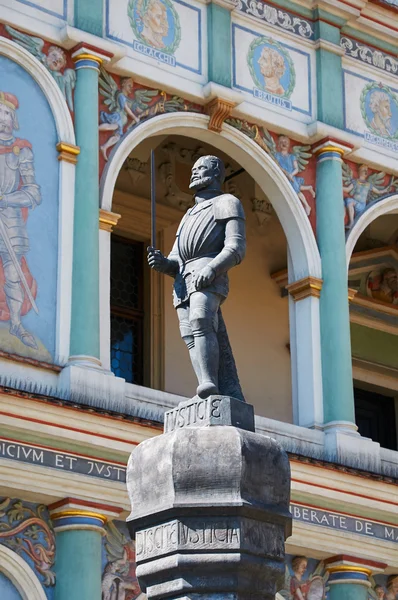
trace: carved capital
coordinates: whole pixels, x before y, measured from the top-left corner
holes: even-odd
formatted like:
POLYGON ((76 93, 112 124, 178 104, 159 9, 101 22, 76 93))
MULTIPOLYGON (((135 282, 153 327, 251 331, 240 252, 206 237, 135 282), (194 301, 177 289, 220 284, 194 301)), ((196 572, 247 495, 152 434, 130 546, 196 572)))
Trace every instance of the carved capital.
POLYGON ((59 142, 56 146, 57 151, 59 152, 58 159, 60 161, 64 161, 68 162, 72 164, 77 164, 77 158, 80 152, 80 147, 64 142, 59 142))
POLYGON ((221 132, 223 123, 231 114, 233 109, 236 105, 236 103, 217 97, 212 99, 209 103, 205 105, 206 114, 210 116, 210 120, 208 126, 209 130, 217 132, 221 132))
POLYGON ((112 232, 114 226, 116 226, 118 222, 122 215, 101 209, 100 208, 99 213, 99 228, 105 231, 112 232))
POLYGON ((323 281, 320 279, 310 276, 309 276, 286 286, 287 290, 296 302, 297 301, 304 299, 310 296, 314 297, 319 298, 322 287, 323 281))

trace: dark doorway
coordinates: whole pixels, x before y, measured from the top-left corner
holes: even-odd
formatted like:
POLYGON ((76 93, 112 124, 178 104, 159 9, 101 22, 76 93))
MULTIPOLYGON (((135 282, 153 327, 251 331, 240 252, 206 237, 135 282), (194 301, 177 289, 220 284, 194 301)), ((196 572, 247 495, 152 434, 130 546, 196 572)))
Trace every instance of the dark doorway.
POLYGON ((355 408, 356 422, 359 432, 362 436, 370 438, 374 441, 379 442, 381 446, 388 449, 397 450, 396 421, 394 398, 357 388, 354 388, 355 408))

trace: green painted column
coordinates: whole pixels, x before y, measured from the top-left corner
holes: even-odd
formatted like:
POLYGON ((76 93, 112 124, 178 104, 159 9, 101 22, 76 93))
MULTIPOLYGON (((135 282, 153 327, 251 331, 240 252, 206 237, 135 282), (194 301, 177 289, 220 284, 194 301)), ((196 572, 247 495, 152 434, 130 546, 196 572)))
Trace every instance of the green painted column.
POLYGON ((344 207, 342 183, 342 162, 341 157, 344 152, 344 147, 331 140, 323 140, 314 151, 317 155, 316 180, 316 195, 317 209, 316 232, 322 263, 323 285, 320 298, 321 342, 324 419, 325 425, 332 422, 338 426, 356 430, 355 421, 351 355, 347 273, 345 251, 344 207))
POLYGON ((99 364, 99 202, 98 115, 98 76, 101 59, 93 54, 80 53, 74 57, 77 77, 74 100, 75 112, 75 129, 77 143, 81 150, 76 168, 75 193, 73 265, 72 288, 72 307, 70 353, 70 359, 76 362, 89 362, 99 364))
POLYGON ((74 5, 74 26, 77 28, 98 36, 102 37, 103 33, 103 10, 104 4, 103 0, 75 0, 74 5))
POLYGON ((106 518, 101 514, 86 509, 70 508, 70 499, 64 502, 58 503, 49 507, 56 537, 55 571, 56 575, 55 600, 101 600, 102 560, 102 536, 105 532, 104 525, 106 518))
MULTIPOLYGON (((337 128, 344 129, 342 61, 343 50, 340 48, 340 23, 335 25, 321 20, 317 20, 315 29, 318 43, 318 47, 316 51, 316 67, 317 89, 318 111, 318 120, 337 128)), ((320 17, 331 18, 331 15, 317 15, 320 17)))
POLYGON ((329 578, 327 584, 329 588, 328 596, 328 600, 369 600, 369 589, 371 586, 369 578, 372 575, 383 572, 387 565, 382 563, 345 555, 328 558, 325 562, 325 567, 329 574, 329 578))
POLYGON ((208 80, 226 87, 232 87, 232 44, 231 21, 231 12, 227 9, 215 3, 210 3, 207 7, 208 53, 208 80))

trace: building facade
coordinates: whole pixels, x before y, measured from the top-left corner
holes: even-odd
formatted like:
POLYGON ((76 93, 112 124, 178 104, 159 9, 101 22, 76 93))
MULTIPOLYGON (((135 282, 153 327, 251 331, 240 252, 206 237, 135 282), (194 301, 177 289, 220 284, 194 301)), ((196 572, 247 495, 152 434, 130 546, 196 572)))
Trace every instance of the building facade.
POLYGON ((231 295, 222 307, 246 400, 255 406, 257 431, 280 441, 291 461, 293 534, 287 541, 286 577, 277 597, 295 600, 398 599, 398 319, 398 5, 396 0, 211 0, 0 0, 0 597, 5 600, 129 600, 143 597, 135 578, 135 557, 140 551, 129 538, 125 523, 130 510, 125 484, 127 459, 134 445, 162 431, 163 412, 194 394, 195 382, 171 300, 172 281, 148 270, 145 258, 151 235, 150 152, 155 150, 157 248, 169 253, 181 217, 193 201, 188 187, 191 164, 206 153, 222 157, 226 167, 225 190, 239 197, 246 212, 247 257, 231 275, 231 295))

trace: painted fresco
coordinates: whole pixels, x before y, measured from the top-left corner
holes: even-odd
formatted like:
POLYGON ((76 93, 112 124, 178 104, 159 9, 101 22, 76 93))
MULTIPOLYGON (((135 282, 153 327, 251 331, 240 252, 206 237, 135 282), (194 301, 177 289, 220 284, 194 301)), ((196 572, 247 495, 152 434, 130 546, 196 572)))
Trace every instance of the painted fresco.
POLYGON ((57 46, 49 44, 40 38, 32 36, 17 30, 10 26, 4 25, 4 32, 11 39, 29 52, 42 63, 52 76, 56 82, 68 105, 70 111, 73 111, 73 93, 76 82, 76 76, 72 61, 66 52, 61 48, 57 46))
MULTIPOLYGON (((43 505, 35 504, 16 499, 0 498, 0 543, 8 547, 26 561, 36 574, 42 584, 48 600, 53 600, 55 580, 54 566, 55 556, 55 538, 47 508, 43 505)), ((6 595, 5 600, 12 600, 19 598, 10 592, 9 599, 6 595)))
POLYGON ((345 225, 348 232, 351 229, 357 220, 369 207, 388 195, 396 193, 398 185, 398 179, 383 172, 374 172, 365 164, 358 165, 350 162, 343 162, 343 187, 345 211, 345 225))
POLYGON ((51 110, 40 88, 24 69, 6 57, 0 56, 0 262, 0 350, 48 362, 54 359, 55 344, 58 232, 58 178, 59 166, 56 149, 57 135, 51 110))
POLYGON ((369 592, 369 600, 398 600, 398 573, 395 574, 387 575, 380 574, 370 578, 372 586, 369 592))
POLYGON ((100 172, 109 159, 110 153, 123 137, 142 121, 160 114, 182 111, 198 112, 202 110, 199 106, 186 101, 180 97, 171 95, 159 90, 148 89, 138 84, 130 77, 122 78, 116 75, 112 75, 101 69, 99 82, 100 96, 99 130, 100 134, 100 172))
POLYGON ((296 119, 299 113, 308 116, 312 115, 311 81, 311 58, 309 53, 294 46, 268 36, 264 36, 252 30, 237 24, 233 24, 232 34, 233 38, 233 83, 234 87, 250 94, 256 99, 283 111, 287 113, 293 112, 296 119), (297 85, 297 81, 308 83, 297 85))
POLYGON ((1 596, 2 600, 23 600, 22 597, 15 586, 8 577, 6 577, 0 570, 0 582, 1 596))
POLYGON ((392 87, 382 82, 373 81, 359 74, 345 70, 344 75, 344 91, 345 95, 344 110, 345 127, 348 131, 363 136, 366 142, 377 151, 382 148, 395 153, 398 152, 398 81, 396 87, 392 87))
POLYGON ((324 563, 302 556, 294 556, 286 555, 286 566, 284 588, 279 591, 279 599, 294 600, 325 600, 328 589, 327 586, 328 575, 324 569, 324 563))
POLYGON ((182 76, 196 78, 203 75, 204 56, 203 52, 202 31, 205 31, 205 13, 203 5, 191 0, 189 4, 180 0, 119 0, 118 2, 106 0, 106 36, 131 48, 133 57, 147 61, 151 64, 164 66, 177 69, 182 76))
POLYGON ((250 124, 239 119, 230 118, 226 120, 226 123, 236 128, 252 139, 264 150, 268 153, 284 172, 304 209, 310 218, 312 224, 315 228, 315 166, 312 153, 310 146, 306 146, 298 145, 285 135, 278 135, 270 132, 265 128, 250 124))
POLYGON ((103 539, 103 543, 102 564, 103 568, 102 583, 102 600, 146 600, 146 595, 142 593, 139 587, 135 572, 136 568, 135 557, 135 544, 130 537, 127 528, 126 523, 121 521, 113 521, 106 524, 106 535, 103 539))

